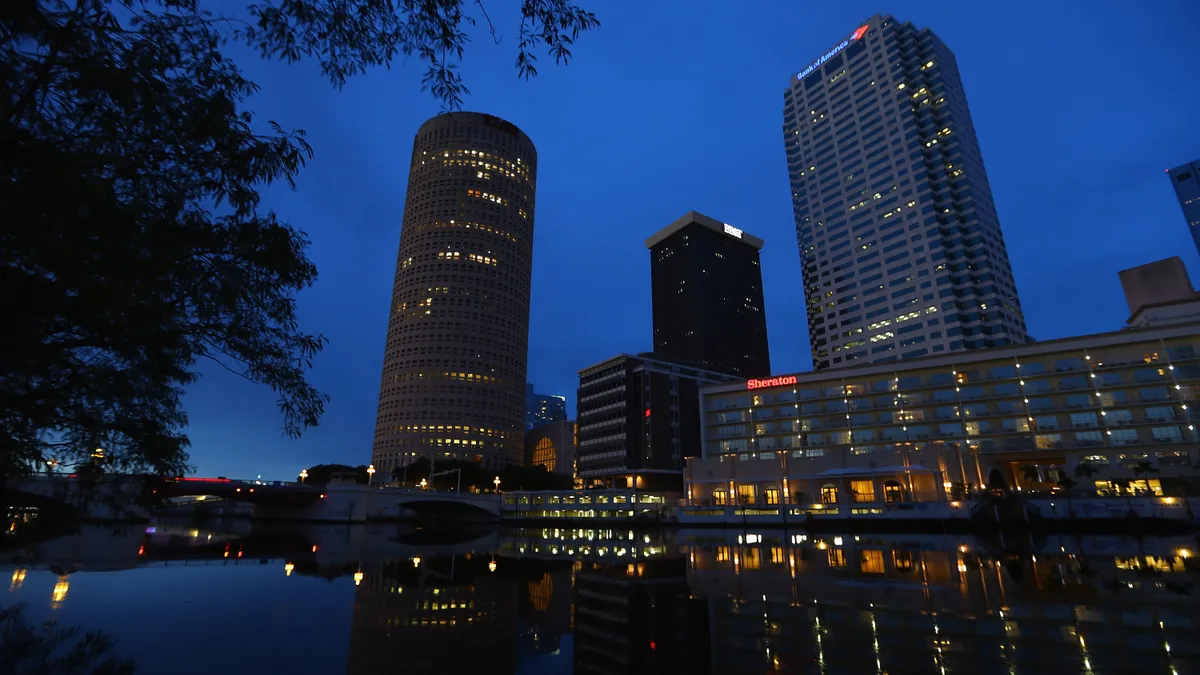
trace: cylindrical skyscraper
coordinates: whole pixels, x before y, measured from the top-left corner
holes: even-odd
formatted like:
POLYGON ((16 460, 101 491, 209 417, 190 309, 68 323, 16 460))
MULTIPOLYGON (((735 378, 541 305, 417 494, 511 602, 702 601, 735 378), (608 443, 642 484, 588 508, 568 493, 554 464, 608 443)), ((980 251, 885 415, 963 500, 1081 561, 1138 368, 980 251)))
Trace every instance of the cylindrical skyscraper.
POLYGON ((521 462, 522 454, 534 223, 536 152, 533 142, 516 125, 487 114, 459 112, 439 115, 422 124, 415 137, 389 321, 372 456, 372 461, 382 477, 422 456, 479 461, 488 469, 521 462))

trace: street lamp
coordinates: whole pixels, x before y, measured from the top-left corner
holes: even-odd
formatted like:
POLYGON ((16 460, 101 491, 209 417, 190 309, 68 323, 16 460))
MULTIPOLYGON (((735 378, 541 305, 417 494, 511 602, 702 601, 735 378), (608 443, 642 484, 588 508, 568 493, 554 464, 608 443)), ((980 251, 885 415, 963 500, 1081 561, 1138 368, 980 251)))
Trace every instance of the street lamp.
POLYGON ((359 586, 364 578, 364 574, 361 570, 356 572, 353 576, 355 586, 359 586))
POLYGON ((496 476, 493 481, 495 487, 495 491, 499 494, 499 486, 501 482, 501 479, 497 476, 496 476))
POLYGON ((488 567, 490 572, 494 572, 497 568, 497 564, 494 558, 489 562, 489 563, 488 567))
POLYGON ((290 577, 295 568, 294 564, 289 560, 284 567, 285 571, 285 575, 290 577))
POLYGON ((367 471, 369 479, 368 482, 370 485, 373 479, 373 476, 376 471, 375 467, 374 467, 373 463, 368 466, 367 471))
POLYGON ((420 484, 421 489, 423 490, 427 489, 428 483, 427 479, 426 478, 422 478, 420 484))
POLYGON ((306 480, 309 474, 308 473, 306 469, 302 469, 300 473, 299 472, 299 477, 302 483, 306 480))

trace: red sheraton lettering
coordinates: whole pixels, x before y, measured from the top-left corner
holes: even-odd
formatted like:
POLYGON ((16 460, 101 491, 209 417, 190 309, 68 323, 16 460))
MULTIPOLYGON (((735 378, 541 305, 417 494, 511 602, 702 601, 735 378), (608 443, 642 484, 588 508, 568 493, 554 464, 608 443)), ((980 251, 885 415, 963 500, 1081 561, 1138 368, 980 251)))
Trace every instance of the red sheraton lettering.
POLYGON ((780 377, 763 379, 751 379, 747 381, 747 389, 751 390, 755 389, 778 386, 791 385, 796 385, 798 380, 796 376, 784 376, 780 377))

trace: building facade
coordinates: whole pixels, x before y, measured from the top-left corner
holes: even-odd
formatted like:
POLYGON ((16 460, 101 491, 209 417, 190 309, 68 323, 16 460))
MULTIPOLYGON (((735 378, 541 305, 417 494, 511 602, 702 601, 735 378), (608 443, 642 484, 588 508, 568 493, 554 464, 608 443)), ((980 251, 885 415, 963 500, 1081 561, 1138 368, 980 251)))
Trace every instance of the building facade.
POLYGON ((571 477, 575 476, 575 461, 577 426, 573 420, 563 420, 537 426, 526 433, 525 444, 524 466, 543 466, 549 472, 571 477))
POLYGON ((536 152, 533 143, 517 126, 490 115, 475 113, 441 114, 422 125, 415 136, 389 322, 371 462, 385 475, 420 456, 477 461, 492 468, 521 462, 523 448, 526 370, 533 243, 536 152))
POLYGON ((629 355, 623 354, 579 371, 577 403, 578 444, 576 451, 577 476, 585 485, 678 491, 681 487, 681 474, 686 458, 700 454, 699 388, 703 384, 741 381, 736 377, 667 361, 652 354, 629 355))
POLYGON ((691 211, 645 241, 651 255, 654 353, 673 361, 693 363, 707 370, 735 375, 743 378, 768 376, 771 372, 764 305, 762 276, 759 253, 764 241, 733 226, 691 211))
POLYGON ((1134 327, 1149 327, 1153 324, 1186 322, 1191 314, 1195 320, 1200 320, 1200 315, 1196 315, 1196 305, 1200 303, 1200 297, 1193 288, 1185 266, 1180 258, 1173 257, 1124 270, 1118 273, 1130 313, 1127 324, 1134 327))
POLYGON ((566 397, 555 395, 548 395, 535 393, 533 385, 527 383, 525 392, 526 406, 525 418, 526 430, 530 430, 543 424, 567 420, 566 409, 566 397))
POLYGON ((1003 237, 954 55, 931 31, 876 14, 793 77, 784 95, 784 138, 802 266, 814 369, 899 359, 1028 342, 1026 328, 1003 237))
POLYGON ((871 514, 887 504, 944 500, 980 486, 1045 490, 1078 478, 1079 493, 1178 496, 1187 492, 1200 451, 1196 427, 1200 382, 1200 323, 1192 322, 926 358, 708 387, 702 391, 703 458, 689 460, 686 475, 689 497, 697 504, 802 504, 811 509, 850 508, 871 514))
POLYGON ((1189 231, 1198 251, 1200 251, 1200 159, 1169 170, 1168 174, 1183 212, 1189 231))

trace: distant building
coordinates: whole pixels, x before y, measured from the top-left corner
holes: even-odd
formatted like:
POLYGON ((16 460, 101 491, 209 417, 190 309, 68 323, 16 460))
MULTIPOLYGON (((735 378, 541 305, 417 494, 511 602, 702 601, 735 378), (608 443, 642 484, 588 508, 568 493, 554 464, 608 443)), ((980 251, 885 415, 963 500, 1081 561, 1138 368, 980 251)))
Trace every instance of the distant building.
POLYGON ((525 466, 544 466, 549 472, 567 476, 574 476, 575 467, 576 435, 577 426, 574 421, 564 420, 544 424, 533 428, 525 436, 525 466))
POLYGON ((931 30, 876 14, 812 57, 792 78, 783 94, 783 133, 802 268, 814 369, 920 357, 941 353, 1027 343, 1027 332, 1000 224, 954 54, 931 30))
POLYGON ((704 369, 746 378, 766 376, 771 373, 759 251, 764 242, 739 228, 691 211, 645 241, 651 253, 654 353, 672 361, 693 363, 704 369))
POLYGON ((668 361, 652 353, 634 355, 623 354, 579 371, 579 387, 577 395, 578 446, 576 452, 577 476, 585 485, 679 491, 682 486, 681 475, 685 458, 700 454, 699 387, 703 384, 741 381, 741 378, 668 361))
POLYGON ((1191 235, 1198 250, 1200 250, 1200 159, 1169 170, 1168 173, 1184 214, 1191 235))
POLYGON ((1142 328, 1165 323, 1177 323, 1188 320, 1200 320, 1200 297, 1193 288, 1185 266, 1177 256, 1122 271, 1119 275, 1131 315, 1127 322, 1128 326, 1142 328))
POLYGON ((566 408, 566 400, 564 396, 539 394, 534 392, 534 385, 527 383, 525 391, 526 404, 525 421, 527 431, 541 425, 553 422, 563 421, 567 419, 566 408))

